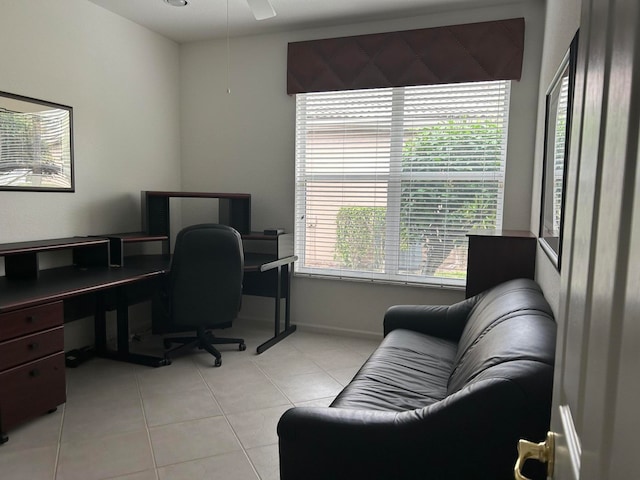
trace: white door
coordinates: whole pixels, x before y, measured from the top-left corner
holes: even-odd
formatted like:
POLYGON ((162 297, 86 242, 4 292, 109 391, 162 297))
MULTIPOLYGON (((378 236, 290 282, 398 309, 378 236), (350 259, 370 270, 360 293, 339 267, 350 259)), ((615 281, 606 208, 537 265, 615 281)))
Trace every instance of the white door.
POLYGON ((563 258, 561 273, 561 302, 558 314, 558 344, 551 430, 556 433, 554 480, 615 480, 640 479, 640 171, 638 164, 640 124, 640 0, 583 0, 576 82, 576 95, 569 165, 563 258))

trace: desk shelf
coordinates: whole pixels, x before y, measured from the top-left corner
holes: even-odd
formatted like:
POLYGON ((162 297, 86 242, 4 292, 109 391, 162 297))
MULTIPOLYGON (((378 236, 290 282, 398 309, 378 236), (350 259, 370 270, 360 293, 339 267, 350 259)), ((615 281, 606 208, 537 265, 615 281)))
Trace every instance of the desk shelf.
POLYGON ((163 235, 170 236, 170 198, 200 198, 218 200, 218 223, 231 226, 243 235, 251 232, 251 195, 243 193, 219 193, 197 192, 155 191, 141 191, 142 218, 143 228, 149 235, 163 235))
POLYGON ((0 244, 0 256, 4 256, 5 262, 5 276, 9 279, 24 279, 37 278, 39 274, 39 253, 72 249, 73 265, 82 268, 97 266, 108 266, 110 262, 109 239, 97 237, 71 237, 69 238, 51 239, 34 241, 0 244))
POLYGON ((104 235, 103 236, 109 239, 110 245, 110 260, 112 266, 124 266, 125 262, 125 245, 128 244, 152 242, 163 242, 162 249, 164 254, 168 255, 168 249, 169 235, 151 235, 144 232, 127 232, 125 233, 119 233, 104 235))

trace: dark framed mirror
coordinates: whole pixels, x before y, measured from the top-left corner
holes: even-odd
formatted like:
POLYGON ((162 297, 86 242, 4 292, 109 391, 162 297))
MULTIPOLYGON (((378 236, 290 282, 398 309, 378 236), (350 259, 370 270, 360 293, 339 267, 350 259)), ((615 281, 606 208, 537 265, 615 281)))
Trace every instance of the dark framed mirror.
POLYGON ((74 192, 73 137, 73 116, 72 107, 4 92, 0 92, 0 190, 35 191, 53 191, 74 192))
POLYGON ((546 94, 546 107, 543 170, 542 180, 541 212, 539 238, 541 246, 559 271, 560 270, 565 197, 566 176, 569 153, 573 99, 578 39, 577 32, 546 94))

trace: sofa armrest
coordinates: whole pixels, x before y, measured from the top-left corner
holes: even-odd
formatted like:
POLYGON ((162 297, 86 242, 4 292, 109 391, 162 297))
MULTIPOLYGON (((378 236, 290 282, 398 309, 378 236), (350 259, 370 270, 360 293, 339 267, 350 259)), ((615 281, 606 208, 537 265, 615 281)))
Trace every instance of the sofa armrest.
POLYGON ((477 472, 500 472, 495 478, 506 478, 511 473, 517 454, 518 427, 527 413, 525 396, 516 384, 505 379, 493 379, 481 382, 423 409, 401 412, 389 412, 320 407, 296 407, 285 412, 278 425, 281 480, 347 480, 364 478, 371 480, 421 478, 479 478, 477 472))
POLYGON ((319 407, 296 407, 285 412, 278 423, 280 466, 280 480, 312 480, 374 478, 400 478, 395 471, 395 461, 390 461, 398 456, 389 452, 397 449, 404 441, 397 436, 394 426, 398 413, 319 407))
POLYGON ((449 306, 433 305, 398 305, 390 307, 386 312, 384 318, 384 335, 395 329, 401 328, 454 341, 458 341, 466 324, 469 313, 477 302, 477 298, 473 297, 449 306))

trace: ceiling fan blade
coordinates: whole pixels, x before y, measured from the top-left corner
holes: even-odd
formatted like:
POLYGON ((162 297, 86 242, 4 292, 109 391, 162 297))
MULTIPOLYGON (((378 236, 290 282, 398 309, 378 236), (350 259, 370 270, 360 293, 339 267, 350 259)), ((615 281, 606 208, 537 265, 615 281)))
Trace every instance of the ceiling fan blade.
POLYGON ((269 0, 246 0, 256 20, 262 20, 274 17, 276 13, 271 4, 269 0))

